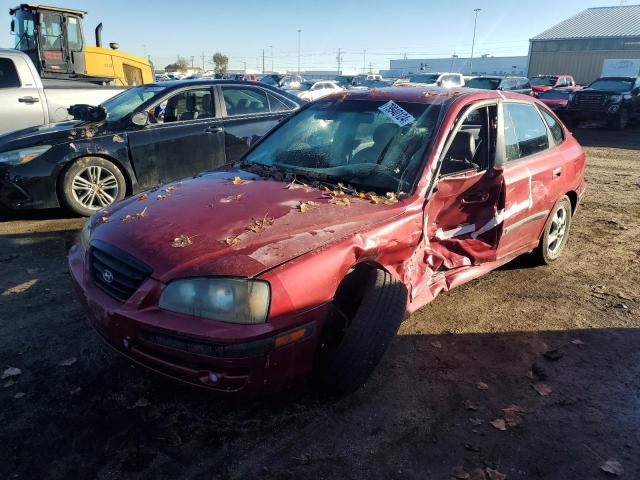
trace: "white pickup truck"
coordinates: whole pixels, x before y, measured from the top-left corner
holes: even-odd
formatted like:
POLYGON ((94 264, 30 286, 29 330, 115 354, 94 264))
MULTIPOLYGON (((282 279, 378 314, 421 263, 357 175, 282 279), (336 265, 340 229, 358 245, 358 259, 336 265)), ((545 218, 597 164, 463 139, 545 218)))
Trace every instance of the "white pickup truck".
POLYGON ((126 87, 116 86, 104 86, 91 83, 72 80, 57 80, 41 79, 35 67, 29 57, 24 53, 17 50, 7 49, 0 49, 0 135, 12 130, 49 124, 67 120, 71 118, 67 111, 68 107, 73 104, 84 104, 97 105, 123 91, 126 87))

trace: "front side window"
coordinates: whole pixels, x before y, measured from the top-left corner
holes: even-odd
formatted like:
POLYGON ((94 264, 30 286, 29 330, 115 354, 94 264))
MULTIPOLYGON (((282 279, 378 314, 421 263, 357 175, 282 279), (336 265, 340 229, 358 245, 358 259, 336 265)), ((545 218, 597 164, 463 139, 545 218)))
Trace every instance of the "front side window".
POLYGON ((140 106, 144 103, 150 100, 155 96, 161 95, 165 88, 156 86, 142 86, 129 89, 102 103, 101 106, 105 108, 107 112, 107 119, 113 121, 117 121, 134 112, 140 106))
POLYGON ((440 107, 421 103, 397 103, 415 119, 401 128, 379 109, 386 101, 331 99, 319 101, 289 119, 269 135, 244 158, 245 162, 277 167, 295 174, 353 185, 360 190, 384 192, 410 191, 421 171, 426 150, 429 146, 437 127, 440 107))
POLYGON ((20 87, 21 85, 16 68, 12 60, 8 58, 0 58, 0 88, 11 88, 20 87))
POLYGON ((62 50, 63 46, 62 29, 62 18, 60 15, 51 13, 43 13, 43 21, 40 26, 40 33, 42 44, 44 50, 62 50))
POLYGON ((552 134, 552 136, 556 145, 560 145, 564 140, 564 133, 562 128, 557 120, 543 108, 539 108, 552 134))
POLYGON ((211 118, 215 116, 213 107, 212 94, 210 88, 203 88, 201 89, 195 89, 179 92, 160 104, 160 108, 162 108, 162 104, 166 102, 163 115, 156 115, 155 110, 153 113, 160 123, 166 123, 211 118))
POLYGON ((228 116, 251 114, 260 113, 265 113, 269 112, 269 104, 267 98, 266 93, 261 90, 246 87, 224 86, 222 88, 223 96, 226 106, 228 116))
POLYGON ((526 103, 505 103, 503 108, 504 114, 504 132, 506 156, 506 161, 512 161, 538 153, 549 148, 549 141, 546 127, 538 111, 534 105, 526 103))

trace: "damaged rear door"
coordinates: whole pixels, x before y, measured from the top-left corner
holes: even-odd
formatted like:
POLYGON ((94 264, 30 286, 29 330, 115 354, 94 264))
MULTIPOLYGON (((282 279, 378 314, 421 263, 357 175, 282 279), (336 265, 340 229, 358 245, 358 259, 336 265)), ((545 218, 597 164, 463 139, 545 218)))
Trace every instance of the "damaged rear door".
POLYGON ((442 157, 436 189, 429 200, 426 208, 428 247, 427 257, 430 269, 434 272, 491 262, 496 259, 502 227, 498 213, 503 209, 504 203, 502 170, 496 167, 496 149, 498 133, 498 101, 480 102, 468 108, 457 122, 442 157))

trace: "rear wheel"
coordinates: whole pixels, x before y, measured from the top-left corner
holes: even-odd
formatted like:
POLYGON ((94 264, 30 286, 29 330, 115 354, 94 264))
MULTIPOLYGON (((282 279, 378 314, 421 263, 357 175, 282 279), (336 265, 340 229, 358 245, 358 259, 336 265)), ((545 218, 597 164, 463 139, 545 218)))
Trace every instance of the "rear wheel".
POLYGON ((61 196, 65 205, 73 211, 83 216, 89 216, 97 211, 114 203, 124 198, 126 194, 126 181, 120 169, 110 161, 99 157, 84 157, 75 161, 66 171, 63 178, 61 188, 61 196))
POLYGON ((565 195, 556 205, 545 225, 541 240, 539 245, 534 252, 534 256, 538 263, 543 264, 549 264, 558 259, 561 255, 568 239, 572 216, 572 207, 570 199, 565 195))
POLYGON ((340 290, 334 302, 336 313, 329 322, 319 361, 319 376, 322 384, 337 393, 347 393, 357 389, 364 384, 380 361, 397 332, 406 312, 407 291, 404 285, 384 270, 373 268, 366 268, 351 274, 351 278, 347 277, 341 286, 342 294, 340 299, 340 290))

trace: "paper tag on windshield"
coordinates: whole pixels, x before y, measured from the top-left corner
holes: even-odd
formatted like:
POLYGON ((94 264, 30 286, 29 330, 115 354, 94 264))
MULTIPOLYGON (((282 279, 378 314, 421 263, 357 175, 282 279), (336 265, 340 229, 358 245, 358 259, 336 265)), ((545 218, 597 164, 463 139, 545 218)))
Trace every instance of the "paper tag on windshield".
POLYGON ((396 124, 401 127, 406 125, 415 121, 415 119, 410 113, 406 111, 397 104, 392 100, 377 108, 382 112, 396 124))

